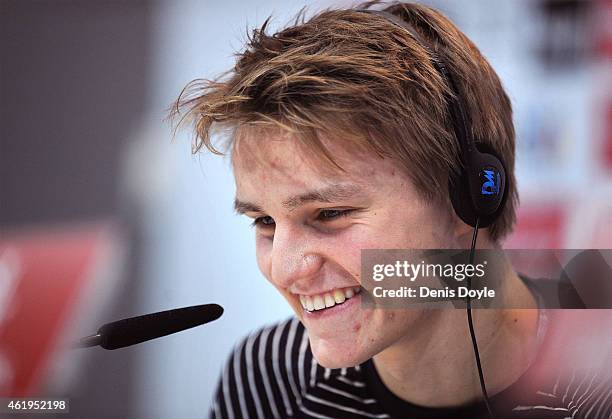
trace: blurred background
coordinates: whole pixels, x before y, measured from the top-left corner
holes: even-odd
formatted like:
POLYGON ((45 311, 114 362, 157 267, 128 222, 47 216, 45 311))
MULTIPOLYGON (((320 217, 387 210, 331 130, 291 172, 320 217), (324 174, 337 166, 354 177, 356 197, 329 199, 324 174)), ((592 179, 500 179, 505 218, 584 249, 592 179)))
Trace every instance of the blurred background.
MULTIPOLYGON (((223 364, 235 342, 251 330, 291 315, 285 302, 259 273, 255 261, 253 236, 247 221, 232 214, 234 187, 228 160, 206 154, 191 156, 190 132, 180 132, 173 143, 170 126, 164 120, 167 108, 189 80, 215 77, 233 66, 235 53, 242 49, 248 29, 259 26, 270 15, 274 15, 272 29, 285 25, 304 5, 311 12, 352 2, 263 0, 89 1, 0 0, 0 395, 70 397, 71 418, 196 418, 206 414, 223 364), (117 351, 66 349, 69 343, 96 330, 102 323, 138 314, 210 302, 226 307, 223 318, 203 327, 117 351)), ((612 248, 612 0, 477 0, 455 1, 424 1, 443 11, 477 44, 499 74, 513 102, 517 132, 517 171, 521 201, 518 227, 505 246, 520 248, 612 248)))

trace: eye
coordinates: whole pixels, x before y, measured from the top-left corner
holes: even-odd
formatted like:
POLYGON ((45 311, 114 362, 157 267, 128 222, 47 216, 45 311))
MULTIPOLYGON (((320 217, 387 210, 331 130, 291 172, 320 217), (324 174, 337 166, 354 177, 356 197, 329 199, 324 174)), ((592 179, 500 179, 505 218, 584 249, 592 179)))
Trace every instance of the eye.
POLYGON ((355 209, 324 209, 319 212, 317 219, 323 221, 331 221, 342 217, 350 214, 355 209))
POLYGON ((273 218, 269 216, 261 216, 263 217, 258 217, 254 219, 251 225, 253 226, 268 227, 273 226, 275 223, 273 218))

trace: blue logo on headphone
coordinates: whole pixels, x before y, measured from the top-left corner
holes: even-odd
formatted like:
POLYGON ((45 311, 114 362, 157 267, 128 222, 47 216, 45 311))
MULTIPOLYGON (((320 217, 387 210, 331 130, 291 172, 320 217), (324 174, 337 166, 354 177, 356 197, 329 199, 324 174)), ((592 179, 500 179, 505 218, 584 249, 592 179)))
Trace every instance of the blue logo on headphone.
POLYGON ((486 180, 482 183, 481 194, 484 195, 495 195, 499 194, 501 181, 499 172, 496 173, 493 169, 486 169, 480 174, 485 178, 482 180, 486 180))

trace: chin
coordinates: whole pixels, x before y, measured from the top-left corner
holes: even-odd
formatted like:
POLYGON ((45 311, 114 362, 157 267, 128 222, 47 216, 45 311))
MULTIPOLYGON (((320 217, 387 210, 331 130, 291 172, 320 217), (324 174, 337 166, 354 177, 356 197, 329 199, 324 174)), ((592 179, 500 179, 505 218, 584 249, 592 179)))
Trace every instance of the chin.
POLYGON ((342 342, 332 341, 314 338, 310 338, 310 346, 314 357, 318 364, 326 368, 334 369, 341 368, 349 368, 360 364, 371 358, 376 353, 371 353, 356 342, 342 342))

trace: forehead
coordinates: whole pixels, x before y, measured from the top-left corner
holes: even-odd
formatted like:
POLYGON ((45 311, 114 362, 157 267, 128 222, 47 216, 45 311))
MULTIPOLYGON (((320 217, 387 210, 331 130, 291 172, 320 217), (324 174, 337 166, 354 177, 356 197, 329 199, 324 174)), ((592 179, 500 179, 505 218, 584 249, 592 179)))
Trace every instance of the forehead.
POLYGON ((399 168, 389 159, 384 159, 372 152, 368 152, 352 146, 341 139, 334 140, 324 137, 320 139, 333 161, 328 160, 312 146, 308 146, 297 136, 289 132, 277 130, 249 130, 236 137, 232 150, 232 164, 238 187, 250 179, 256 178, 260 182, 274 179, 278 183, 285 181, 306 186, 317 181, 322 183, 348 181, 359 183, 382 176, 395 175, 399 168))

